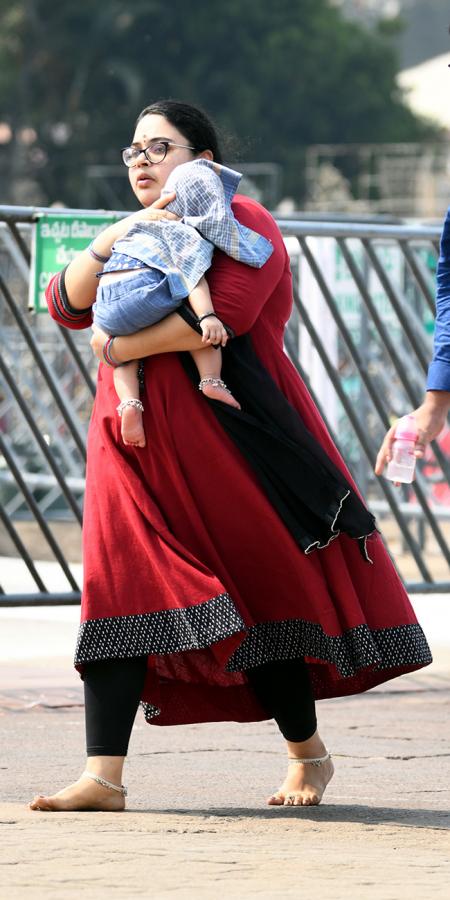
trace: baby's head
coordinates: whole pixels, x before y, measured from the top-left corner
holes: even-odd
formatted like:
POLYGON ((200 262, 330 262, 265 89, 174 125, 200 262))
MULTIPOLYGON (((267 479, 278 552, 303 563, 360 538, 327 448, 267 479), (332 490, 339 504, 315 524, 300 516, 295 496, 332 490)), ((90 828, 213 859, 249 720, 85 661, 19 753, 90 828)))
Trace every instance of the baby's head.
POLYGON ((220 176, 221 166, 215 162, 201 158, 179 165, 171 172, 161 193, 162 196, 175 192, 177 197, 166 208, 170 211, 175 213, 181 217, 190 216, 205 216, 218 201, 223 205, 225 201, 224 189, 220 176))

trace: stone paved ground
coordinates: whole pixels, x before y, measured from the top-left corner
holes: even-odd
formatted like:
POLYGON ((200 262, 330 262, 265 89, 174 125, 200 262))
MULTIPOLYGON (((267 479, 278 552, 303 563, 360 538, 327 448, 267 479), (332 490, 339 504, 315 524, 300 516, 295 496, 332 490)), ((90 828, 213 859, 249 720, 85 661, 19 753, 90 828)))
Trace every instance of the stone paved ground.
POLYGON ((135 727, 125 779, 130 791, 126 813, 47 814, 30 812, 25 805, 34 792, 56 790, 77 776, 83 763, 83 712, 80 682, 71 672, 69 660, 50 659, 28 663, 0 663, 0 799, 0 900, 78 899, 91 900, 142 898, 183 900, 227 898, 302 898, 322 900, 419 900, 447 900, 450 895, 450 663, 444 658, 423 672, 399 679, 366 695, 319 703, 321 729, 334 756, 337 772, 323 805, 315 809, 266 808, 263 799, 279 783, 283 770, 283 751, 273 723, 198 725, 163 729, 147 726, 140 716, 135 727))

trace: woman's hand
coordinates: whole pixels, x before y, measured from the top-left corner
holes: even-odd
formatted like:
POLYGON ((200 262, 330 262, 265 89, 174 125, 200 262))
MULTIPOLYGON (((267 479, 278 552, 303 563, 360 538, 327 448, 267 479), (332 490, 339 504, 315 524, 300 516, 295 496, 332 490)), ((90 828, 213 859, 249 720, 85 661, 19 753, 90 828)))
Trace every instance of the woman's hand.
POLYGON ((164 219, 169 220, 178 221, 180 217, 164 208, 176 198, 176 192, 173 193, 165 195, 159 198, 149 207, 143 208, 121 220, 124 223, 128 223, 127 232, 136 222, 145 221, 156 221, 164 219))
POLYGON ((95 241, 95 248, 102 254, 102 241, 106 241, 105 255, 109 255, 114 242, 124 236, 136 223, 140 222, 166 220, 178 221, 180 217, 164 208, 175 199, 176 195, 174 192, 157 199, 151 206, 140 209, 138 211, 127 216, 110 226, 98 235, 95 241))
POLYGON ((115 223, 109 226, 97 235, 93 246, 96 251, 102 255, 110 256, 113 244, 127 233, 137 222, 146 221, 157 221, 163 219, 176 221, 180 218, 173 213, 164 208, 175 199, 176 194, 172 193, 159 198, 150 206, 139 210, 121 219, 115 223))
MULTIPOLYGON (((415 454, 416 458, 423 458, 426 446, 439 435, 446 423, 446 419, 450 404, 450 393, 442 391, 429 391, 422 405, 410 414, 415 418, 418 434, 416 441, 415 454)), ((378 454, 374 471, 377 476, 382 475, 384 468, 391 459, 396 425, 393 425, 386 434, 378 454)))

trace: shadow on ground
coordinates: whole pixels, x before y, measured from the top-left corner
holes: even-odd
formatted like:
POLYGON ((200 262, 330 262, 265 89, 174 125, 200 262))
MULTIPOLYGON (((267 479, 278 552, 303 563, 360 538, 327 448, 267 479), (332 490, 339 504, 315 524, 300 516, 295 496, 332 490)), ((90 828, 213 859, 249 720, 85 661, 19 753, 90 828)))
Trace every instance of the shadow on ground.
POLYGON ((244 808, 211 807, 203 809, 163 808, 135 809, 129 808, 125 811, 135 814, 146 814, 175 816, 187 816, 191 818, 208 819, 216 817, 230 819, 254 819, 263 820, 286 816, 319 822, 360 823, 367 827, 393 824, 406 827, 435 829, 441 831, 450 829, 450 812, 426 809, 378 807, 363 805, 337 805, 330 804, 317 807, 273 807, 259 810, 244 808))

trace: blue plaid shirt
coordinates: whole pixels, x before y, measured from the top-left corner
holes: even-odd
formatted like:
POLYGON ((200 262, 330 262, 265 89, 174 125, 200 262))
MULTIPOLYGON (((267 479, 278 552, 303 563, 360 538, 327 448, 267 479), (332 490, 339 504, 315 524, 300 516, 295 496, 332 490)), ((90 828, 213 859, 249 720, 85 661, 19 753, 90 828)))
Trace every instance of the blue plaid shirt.
POLYGON ((237 172, 226 167, 205 159, 198 159, 178 166, 171 173, 162 192, 163 196, 176 191, 176 198, 165 208, 181 217, 179 221, 161 220, 136 223, 125 236, 115 242, 110 263, 106 264, 104 271, 117 269, 117 254, 122 254, 165 274, 173 300, 180 301, 188 296, 211 265, 213 251, 216 246, 236 260, 257 268, 261 268, 273 252, 272 244, 261 235, 238 222, 234 216, 230 204, 242 176, 237 172))

